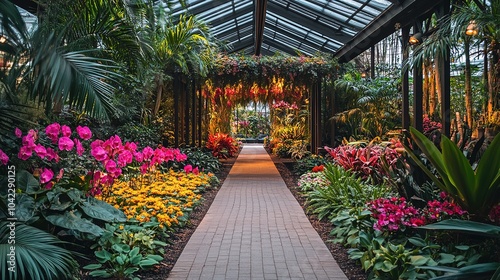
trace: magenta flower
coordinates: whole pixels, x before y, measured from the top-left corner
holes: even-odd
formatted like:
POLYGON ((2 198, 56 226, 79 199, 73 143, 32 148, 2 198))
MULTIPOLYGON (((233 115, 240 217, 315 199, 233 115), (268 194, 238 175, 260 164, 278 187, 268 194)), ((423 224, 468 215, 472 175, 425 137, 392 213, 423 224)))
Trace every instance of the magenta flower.
POLYGON ((57 142, 60 130, 61 127, 59 123, 54 123, 49 125, 45 128, 45 132, 48 138, 52 140, 53 144, 57 142))
POLYGON ((148 165, 146 164, 144 164, 140 166, 140 170, 141 174, 146 174, 148 170, 148 165))
POLYGON ((154 150, 150 147, 148 146, 144 148, 142 152, 143 156, 144 161, 145 160, 148 160, 153 156, 154 152, 154 150))
POLYGON ((104 142, 104 141, 98 139, 98 140, 93 141, 90 145, 90 148, 93 149, 97 147, 101 147, 104 142))
POLYGON ((132 163, 133 159, 133 155, 130 151, 126 150, 123 150, 118 156, 118 165, 121 167, 123 167, 127 165, 128 164, 132 163))
POLYGON ((95 159, 99 161, 103 161, 108 159, 108 155, 106 151, 100 146, 97 146, 93 148, 92 147, 91 154, 95 159))
POLYGON ((187 165, 184 167, 184 171, 187 173, 191 173, 193 170, 193 169, 192 165, 187 165))
POLYGON ((72 132, 69 126, 65 125, 64 124, 61 128, 62 134, 62 136, 66 137, 70 137, 72 132))
POLYGON ((15 131, 15 135, 17 138, 21 138, 22 136, 22 131, 18 128, 16 126, 15 131))
POLYGON ((0 163, 3 165, 7 165, 7 164, 9 160, 9 158, 5 152, 3 152, 0 148, 0 163))
POLYGON ((36 147, 35 140, 33 136, 34 135, 28 134, 26 136, 22 137, 22 145, 32 150, 33 149, 36 147))
POLYGON ((136 143, 132 142, 127 142, 126 144, 125 142, 124 149, 129 151, 134 152, 137 150, 137 146, 136 143))
POLYGON ((64 136, 59 139, 58 146, 59 150, 63 150, 70 151, 73 149, 74 145, 74 142, 68 137, 64 136))
POLYGON ((57 154, 52 148, 48 147, 47 149, 46 147, 46 153, 47 151, 46 156, 47 160, 52 161, 50 160, 55 160, 57 163, 59 160, 59 156, 57 154))
POLYGON ((92 137, 92 133, 90 129, 86 126, 78 126, 76 129, 77 132, 80 138, 84 140, 88 140, 92 137))
POLYGON ((200 173, 199 168, 200 167, 195 167, 192 171, 193 174, 198 175, 200 173))
POLYGON ((134 155, 136 161, 139 162, 144 162, 142 161, 144 160, 143 153, 139 152, 135 152, 134 155))
POLYGON ((40 177, 40 183, 42 183, 43 184, 48 182, 51 181, 54 175, 53 171, 51 169, 43 168, 40 177))
POLYGON ((47 155, 47 151, 45 147, 43 145, 39 144, 34 148, 34 150, 41 159, 45 158, 47 155))
POLYGON ((18 154, 18 158, 22 160, 26 160, 30 158, 32 155, 33 150, 26 146, 22 146, 19 150, 18 154))
POLYGON ((75 138, 74 140, 73 140, 76 147, 76 151, 79 156, 82 156, 85 150, 83 146, 79 140, 75 138))

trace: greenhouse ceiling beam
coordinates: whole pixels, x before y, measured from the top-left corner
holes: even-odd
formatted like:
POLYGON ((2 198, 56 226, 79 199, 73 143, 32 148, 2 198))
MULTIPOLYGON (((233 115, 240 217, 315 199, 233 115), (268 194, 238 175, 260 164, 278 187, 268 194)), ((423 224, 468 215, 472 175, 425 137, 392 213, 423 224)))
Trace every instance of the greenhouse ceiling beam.
POLYGON ((407 0, 397 2, 385 11, 370 24, 357 34, 351 41, 346 44, 335 53, 335 55, 341 63, 350 61, 369 48, 376 44, 396 31, 395 27, 398 23, 401 28, 413 24, 414 20, 428 14, 445 1, 446 0, 407 0))
POLYGON ((315 49, 325 52, 329 52, 329 50, 325 49, 322 45, 316 44, 313 42, 297 35, 287 31, 279 28, 279 27, 272 25, 267 25, 266 28, 271 30, 278 34, 281 34, 288 38, 290 38, 300 42, 303 44, 315 49))
POLYGON ((231 49, 227 52, 232 53, 238 52, 246 48, 254 46, 253 45, 254 41, 252 37, 250 37, 240 41, 236 44, 233 44, 232 49, 231 49))
POLYGON ((273 13, 281 16, 295 22, 299 25, 301 25, 307 28, 315 31, 325 36, 330 37, 335 39, 333 40, 344 44, 353 38, 340 31, 334 29, 329 26, 317 21, 308 18, 304 16, 299 13, 284 9, 280 6, 274 3, 270 2, 268 4, 268 10, 273 13))
POLYGON ((252 13, 252 9, 253 9, 252 5, 248 5, 247 7, 243 8, 232 13, 230 17, 223 17, 219 19, 216 20, 202 19, 211 25, 212 26, 216 26, 222 24, 246 14, 252 13))
MULTIPOLYGON (((274 40, 271 38, 264 38, 264 40, 263 42, 268 45, 284 52, 290 55, 297 55, 298 51, 298 50, 293 48, 288 45, 284 44, 274 40)), ((312 55, 307 53, 306 53, 306 55, 312 55)))
POLYGON ((219 6, 227 3, 227 0, 213 0, 211 1, 201 0, 195 3, 191 3, 190 6, 197 6, 194 8, 188 7, 187 11, 188 10, 190 14, 198 15, 199 14, 203 13, 211 9, 215 8, 219 6))
POLYGON ((255 8, 254 13, 254 22, 255 26, 254 41, 254 48, 255 54, 256 56, 260 56, 264 33, 264 29, 266 13, 267 0, 254 0, 254 4, 255 8))

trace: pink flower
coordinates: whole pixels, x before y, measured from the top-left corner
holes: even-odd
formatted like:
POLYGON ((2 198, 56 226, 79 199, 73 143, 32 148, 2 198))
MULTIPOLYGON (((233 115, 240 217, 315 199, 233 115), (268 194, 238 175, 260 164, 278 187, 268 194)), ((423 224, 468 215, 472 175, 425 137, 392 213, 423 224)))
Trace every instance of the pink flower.
POLYGON ((54 174, 52 170, 51 169, 43 168, 40 177, 40 183, 44 184, 45 183, 49 182, 53 178, 54 174))
POLYGON ((73 140, 76 147, 76 151, 79 156, 82 156, 85 150, 81 143, 78 139, 74 138, 76 139, 73 140))
POLYGON ((7 165, 7 164, 9 160, 9 158, 5 152, 3 152, 0 148, 0 163, 3 165, 7 165))
POLYGON ((103 146, 101 145, 105 142, 103 141, 98 139, 98 140, 93 141, 90 145, 90 148, 93 149, 97 147, 103 146))
POLYGON ((118 157, 118 163, 120 167, 123 167, 127 165, 128 164, 132 163, 133 157, 132 153, 130 151, 126 150, 125 150, 121 152, 118 157))
POLYGON ((16 126, 15 131, 15 135, 17 138, 21 138, 22 135, 22 131, 18 128, 16 126))
POLYGON ((117 165, 115 161, 111 160, 110 160, 105 164, 105 168, 106 170, 109 174, 111 176, 114 178, 116 178, 121 175, 122 171, 117 165))
POLYGON ((184 171, 187 173, 191 173, 193 170, 193 169, 192 165, 187 165, 184 167, 184 171))
POLYGON ((200 172, 198 167, 195 167, 192 171, 193 174, 198 175, 200 172))
POLYGON ((26 160, 30 158, 32 155, 33 150, 26 146, 22 146, 19 150, 18 154, 18 158, 22 160, 26 160))
POLYGON ((56 143, 59 135, 61 125, 57 123, 54 123, 49 125, 45 128, 45 132, 48 138, 51 139, 53 143, 56 143))
POLYGON ((28 134, 26 136, 22 137, 22 145, 30 149, 34 149, 36 147, 35 140, 33 136, 34 135, 28 134))
POLYGON ((144 161, 145 160, 148 160, 153 156, 154 152, 152 148, 148 146, 144 148, 142 152, 143 156, 144 161))
POLYGON ((55 151, 52 148, 48 147, 50 148, 46 148, 46 153, 47 151, 46 156, 47 160, 52 161, 50 160, 55 160, 57 162, 59 161, 59 157, 55 151))
POLYGON ((138 162, 142 162, 144 158, 143 155, 143 153, 139 152, 135 152, 134 155, 136 161, 138 162))
POLYGON ((136 143, 132 142, 127 142, 126 144, 125 142, 124 149, 129 151, 134 152, 136 151, 137 147, 136 143))
POLYGON ((59 149, 62 150, 70 151, 73 149, 74 145, 74 142, 68 137, 64 136, 60 138, 58 144, 59 149))
POLYGON ((148 165, 146 164, 144 164, 140 166, 140 170, 141 174, 143 174, 147 173, 148 169, 148 165))
POLYGON ((96 160, 101 161, 107 160, 108 158, 107 152, 100 146, 95 146, 97 147, 93 148, 92 147, 91 154, 96 160))
POLYGON ((64 125, 61 127, 62 135, 62 136, 66 137, 70 137, 72 132, 71 131, 70 127, 66 125, 64 125))
POLYGON ((45 158, 47 155, 47 151, 45 147, 43 145, 39 144, 35 147, 35 149, 34 150, 41 159, 45 158))
POLYGON ((56 177, 56 178, 58 181, 61 180, 64 174, 64 169, 60 169, 60 170, 57 176, 56 177))
POLYGON ((92 137, 92 133, 90 129, 86 126, 78 126, 76 129, 77 132, 80 138, 84 140, 88 140, 92 137))
POLYGON ((45 186, 45 189, 49 190, 53 187, 54 183, 52 181, 48 182, 45 186))

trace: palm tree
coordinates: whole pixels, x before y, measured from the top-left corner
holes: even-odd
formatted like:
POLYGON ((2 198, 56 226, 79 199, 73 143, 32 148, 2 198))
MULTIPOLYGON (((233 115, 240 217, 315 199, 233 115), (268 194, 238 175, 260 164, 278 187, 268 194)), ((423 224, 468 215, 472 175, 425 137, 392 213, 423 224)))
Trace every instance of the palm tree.
MULTIPOLYGON (((479 1, 456 1, 451 16, 441 19, 438 23, 438 29, 433 33, 420 45, 413 49, 412 55, 407 63, 412 67, 422 64, 425 59, 433 59, 446 56, 451 48, 457 52, 462 52, 462 44, 465 43, 465 56, 467 61, 469 55, 468 51, 473 44, 483 44, 488 45, 486 56, 491 56, 491 64, 489 69, 483 69, 490 72, 489 90, 487 112, 489 117, 493 111, 498 109, 499 104, 500 76, 500 40, 500 0, 484 1, 484 5, 480 5, 479 1), (479 34, 474 38, 468 38, 464 31, 471 22, 475 23, 477 27, 480 27, 479 34)), ((465 91, 467 118, 470 126, 472 123, 472 102, 473 98, 470 83, 470 64, 467 64, 466 74, 469 75, 466 81, 466 91, 465 91)))
MULTIPOLYGON (((116 88, 112 84, 121 76, 117 73, 118 68, 112 60, 96 56, 103 49, 89 49, 77 48, 71 44, 64 30, 48 30, 40 26, 31 32, 26 28, 26 24, 16 6, 8 1, 1 1, 0 6, 0 22, 2 26, 2 34, 4 42, 0 46, 0 51, 3 55, 3 60, 11 65, 11 67, 0 69, 0 93, 3 104, 23 104, 20 99, 24 95, 30 100, 36 101, 40 105, 44 107, 46 114, 50 114, 54 104, 62 101, 77 109, 99 118, 107 118, 117 113, 116 109, 112 101, 112 95, 116 88)), ((3 109, 0 115, 0 119, 12 119, 14 114, 3 109)))
POLYGON ((176 21, 172 18, 168 18, 168 23, 158 29, 153 40, 157 64, 162 71, 158 73, 155 79, 156 83, 156 100, 153 111, 154 116, 158 114, 162 98, 166 77, 178 73, 198 75, 203 77, 207 75, 211 63, 217 49, 217 46, 213 39, 208 27, 204 22, 197 20, 195 16, 189 16, 181 15, 176 21))

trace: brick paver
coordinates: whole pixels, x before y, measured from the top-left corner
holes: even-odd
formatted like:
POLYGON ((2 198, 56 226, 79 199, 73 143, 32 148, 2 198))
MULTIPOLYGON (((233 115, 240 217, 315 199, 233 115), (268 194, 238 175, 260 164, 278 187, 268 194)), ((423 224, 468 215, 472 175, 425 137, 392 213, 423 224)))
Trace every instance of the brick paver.
POLYGON ((171 272, 168 279, 232 279, 332 279, 336 280, 347 279, 327 248, 308 220, 299 204, 288 189, 269 156, 261 145, 245 144, 241 152, 206 215, 193 234, 171 272))

